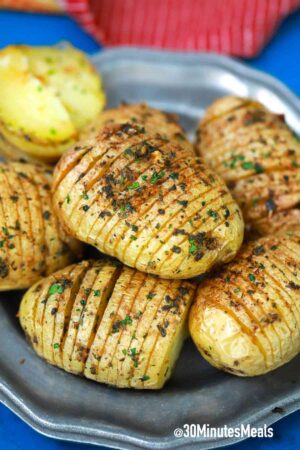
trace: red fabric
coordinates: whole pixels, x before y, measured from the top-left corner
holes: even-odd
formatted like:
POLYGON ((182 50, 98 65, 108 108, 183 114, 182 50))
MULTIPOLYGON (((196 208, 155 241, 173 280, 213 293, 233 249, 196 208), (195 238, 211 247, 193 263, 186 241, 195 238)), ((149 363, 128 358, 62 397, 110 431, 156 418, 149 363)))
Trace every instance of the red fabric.
POLYGON ((300 6, 300 0, 62 0, 66 10, 78 20, 84 27, 90 33, 104 45, 108 46, 125 45, 131 45, 184 50, 202 50, 248 57, 256 55, 268 41, 284 17, 300 6))

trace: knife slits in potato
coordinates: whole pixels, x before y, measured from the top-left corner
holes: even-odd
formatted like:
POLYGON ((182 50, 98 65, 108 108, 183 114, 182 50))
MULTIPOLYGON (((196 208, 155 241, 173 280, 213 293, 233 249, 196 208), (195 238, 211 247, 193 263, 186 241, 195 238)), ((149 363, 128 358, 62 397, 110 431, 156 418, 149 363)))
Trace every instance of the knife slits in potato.
POLYGON ((195 285, 189 282, 165 280, 125 267, 113 261, 93 261, 89 260, 69 266, 40 281, 28 290, 21 303, 19 315, 22 327, 36 352, 50 363, 70 372, 81 375, 99 382, 110 384, 119 387, 130 387, 140 389, 160 389, 170 376, 187 333, 186 319, 195 291, 195 285))
POLYGON ((243 236, 243 223, 239 209, 222 180, 203 165, 202 161, 194 156, 186 140, 181 146, 173 136, 173 123, 170 134, 161 118, 163 133, 153 131, 152 124, 148 127, 132 119, 126 106, 117 110, 122 116, 121 122, 108 121, 83 143, 68 151, 60 160, 55 170, 53 192, 56 211, 66 230, 73 236, 96 247, 102 252, 115 257, 131 267, 166 278, 188 278, 204 273, 215 265, 231 260, 240 246, 243 236))
POLYGON ((51 192, 51 175, 44 167, 28 163, 12 162, 10 163, 0 163, 0 181, 1 185, 0 200, 0 290, 7 290, 27 288, 43 276, 49 274, 70 263, 74 257, 73 251, 77 254, 82 246, 73 239, 67 236, 60 226, 58 219, 53 211, 51 192))
POLYGON ((201 354, 214 366, 239 376, 250 376, 264 374, 281 366, 289 361, 300 352, 300 255, 300 232, 295 230, 264 237, 243 247, 235 260, 199 285, 195 303, 190 310, 189 325, 191 335, 201 354))
POLYGON ((300 212, 298 207, 300 200, 299 184, 300 180, 300 144, 299 139, 287 126, 282 115, 278 115, 271 112, 258 102, 248 99, 243 99, 236 97, 224 97, 214 102, 209 108, 199 124, 196 149, 198 154, 202 156, 205 162, 213 169, 223 177, 242 210, 246 224, 254 232, 263 235, 279 231, 283 228, 299 226, 300 222, 300 212))

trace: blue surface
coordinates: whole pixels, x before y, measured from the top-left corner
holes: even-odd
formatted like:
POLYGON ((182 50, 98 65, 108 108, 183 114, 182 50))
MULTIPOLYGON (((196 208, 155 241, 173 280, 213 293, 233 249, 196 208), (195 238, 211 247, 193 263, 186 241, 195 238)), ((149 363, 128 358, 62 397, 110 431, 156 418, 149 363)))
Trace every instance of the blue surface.
MULTIPOLYGON (((75 46, 89 53, 96 52, 100 47, 94 40, 78 27, 74 21, 66 17, 37 15, 7 12, 0 12, 0 48, 10 44, 26 43, 34 45, 51 45, 63 40, 69 41, 75 46)), ((245 62, 251 66, 267 72, 281 80, 296 93, 300 96, 300 11, 284 22, 271 42, 259 57, 245 62)), ((95 446, 81 445, 53 440, 40 435, 31 429, 12 413, 2 405, 0 405, 0 450, 29 450, 33 449, 54 450, 94 450, 95 446)), ((241 443, 226 448, 232 450, 298 450, 300 446, 300 410, 274 425, 274 439, 249 439, 241 443)))

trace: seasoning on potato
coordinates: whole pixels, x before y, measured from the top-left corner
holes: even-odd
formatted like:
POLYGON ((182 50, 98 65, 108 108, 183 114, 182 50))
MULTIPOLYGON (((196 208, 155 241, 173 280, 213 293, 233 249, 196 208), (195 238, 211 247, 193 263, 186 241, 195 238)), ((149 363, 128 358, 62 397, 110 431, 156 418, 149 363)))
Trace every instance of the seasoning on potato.
POLYGON ((300 231, 282 232, 272 236, 266 236, 243 247, 235 261, 226 266, 199 286, 195 303, 191 309, 189 320, 190 333, 202 356, 216 367, 239 376, 251 376, 264 374, 288 362, 300 352, 300 231))
POLYGON ((189 278, 204 273, 217 264, 231 260, 239 248, 243 238, 243 222, 239 208, 231 196, 223 181, 194 156, 187 144, 179 145, 177 139, 170 139, 166 133, 150 133, 145 126, 132 120, 129 113, 128 122, 106 124, 84 142, 64 154, 56 167, 54 175, 54 205, 62 223, 69 233, 80 240, 95 246, 102 252, 115 257, 131 267, 166 278, 189 278))
POLYGON ((69 264, 74 258, 74 253, 80 253, 81 244, 73 239, 67 236, 61 227, 53 210, 51 194, 51 175, 44 167, 28 163, 12 162, 10 163, 0 163, 0 291, 27 288, 43 276, 47 275, 69 264))
POLYGON ((183 129, 179 123, 179 120, 176 114, 167 113, 151 107, 145 103, 131 104, 127 104, 125 103, 115 108, 109 109, 100 114, 91 125, 86 130, 86 136, 106 126, 126 124, 129 120, 134 123, 137 123, 141 126, 146 128, 148 132, 155 135, 159 134, 160 137, 169 139, 186 148, 193 155, 195 154, 194 147, 188 139, 183 129))
POLYGON ((93 261, 89 260, 69 266, 40 281, 28 290, 21 303, 19 315, 21 324, 28 338, 36 352, 50 363, 72 373, 82 375, 93 380, 123 388, 150 389, 161 389, 170 376, 187 333, 186 319, 196 288, 191 282, 173 280, 168 281, 125 267, 114 261, 93 261))
POLYGON ((205 115, 199 123, 197 148, 198 152, 209 165, 223 177, 242 210, 246 224, 253 231, 262 235, 278 231, 284 227, 291 227, 300 225, 300 211, 298 207, 300 200, 299 184, 300 180, 300 140, 288 127, 284 121, 283 116, 272 113, 261 104, 253 100, 234 97, 224 97, 214 102, 208 109, 205 115))
POLYGON ((85 127, 89 125, 102 110, 105 102, 105 96, 103 92, 99 75, 83 53, 69 45, 63 48, 53 47, 32 47, 20 45, 9 46, 0 51, 0 152, 9 158, 16 160, 23 156, 48 162, 56 161, 67 148, 79 139, 81 133, 85 127))

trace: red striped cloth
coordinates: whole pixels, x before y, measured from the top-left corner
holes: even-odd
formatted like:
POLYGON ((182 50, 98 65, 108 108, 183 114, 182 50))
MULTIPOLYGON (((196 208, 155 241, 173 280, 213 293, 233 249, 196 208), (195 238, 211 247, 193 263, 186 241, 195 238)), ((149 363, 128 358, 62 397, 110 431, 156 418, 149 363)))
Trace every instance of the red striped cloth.
POLYGON ((300 6, 300 0, 0 0, 0 8, 7 7, 19 9, 28 9, 40 11, 66 11, 76 18, 88 32, 105 46, 130 45, 163 48, 175 50, 202 50, 248 57, 256 55, 268 41, 284 17, 300 6))
POLYGON ((300 6, 300 0, 62 0, 64 8, 80 22, 84 28, 103 44, 107 46, 130 45, 186 50, 202 50, 248 57, 256 55, 268 41, 284 17, 300 6))

